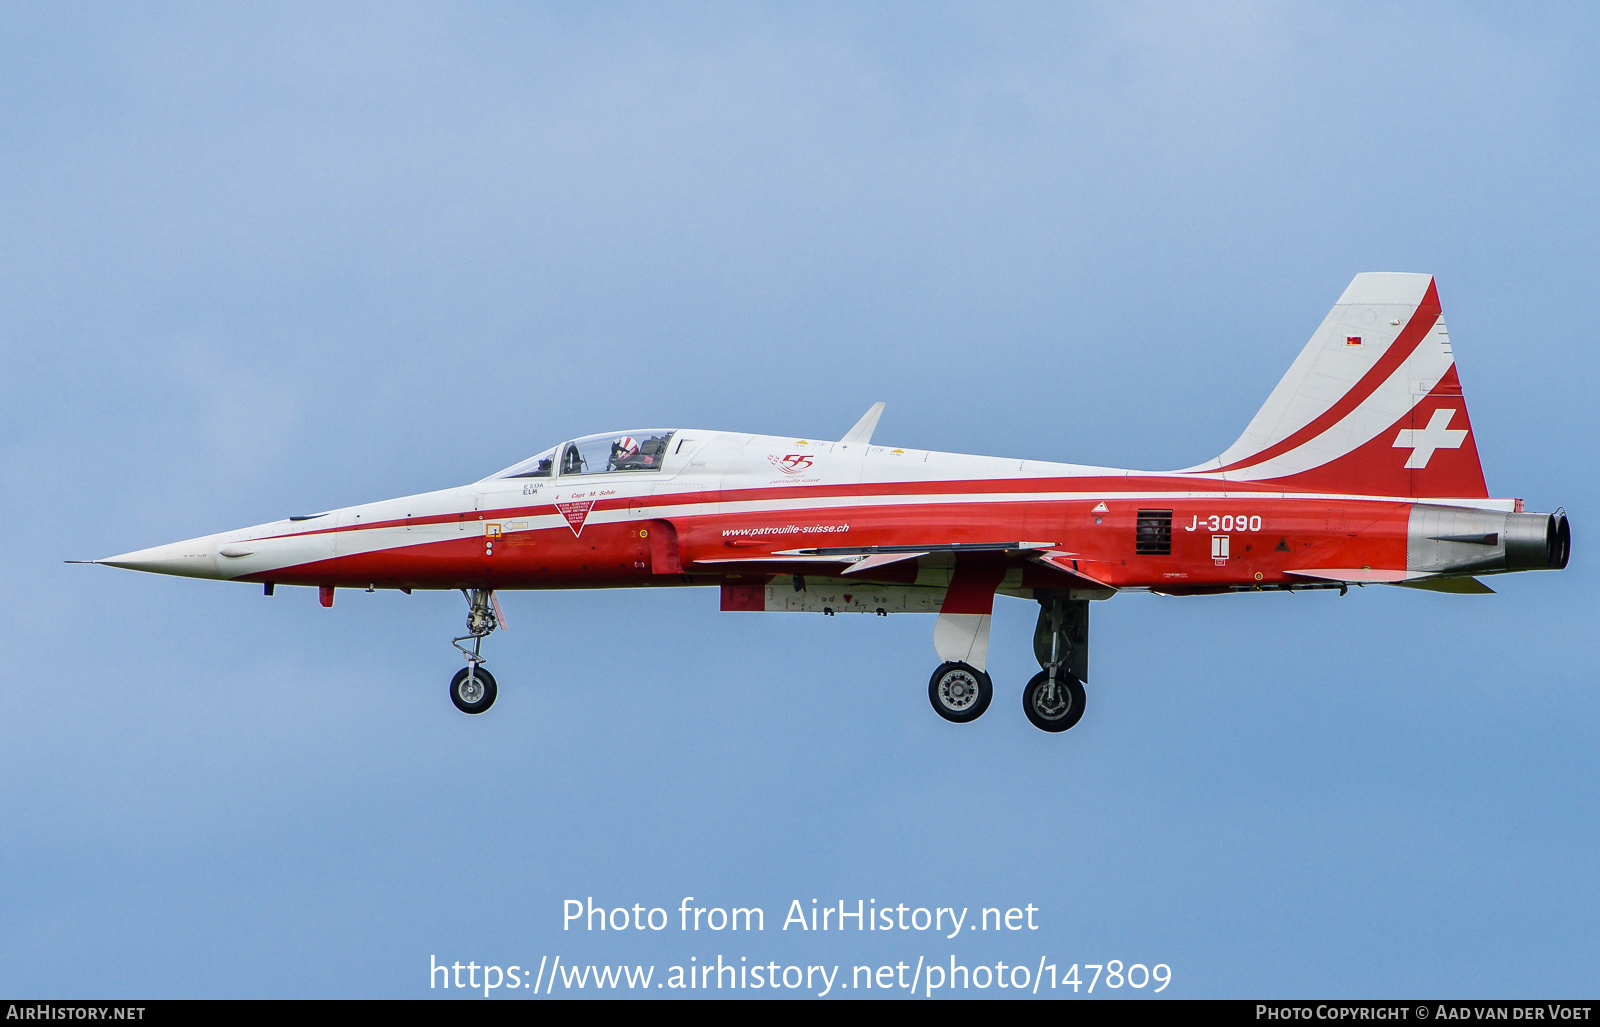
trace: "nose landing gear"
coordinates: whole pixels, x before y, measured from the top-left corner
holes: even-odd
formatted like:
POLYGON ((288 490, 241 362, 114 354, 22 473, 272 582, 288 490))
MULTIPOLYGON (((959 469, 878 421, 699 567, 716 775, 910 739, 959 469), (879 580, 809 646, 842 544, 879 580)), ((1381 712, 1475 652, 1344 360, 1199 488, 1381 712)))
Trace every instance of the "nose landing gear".
POLYGON ((478 714, 487 710, 494 702, 497 696, 497 685, 492 675, 480 666, 470 665, 458 671, 451 682, 451 699, 457 709, 468 714, 478 714))
POLYGON ((494 677, 482 666, 484 659, 480 653, 482 641, 503 623, 491 589, 462 589, 469 603, 467 623, 468 634, 451 640, 463 654, 469 664, 456 673, 451 682, 450 693, 453 704, 463 713, 478 714, 487 711, 497 698, 497 687, 494 677), (471 649, 462 643, 471 640, 471 649))

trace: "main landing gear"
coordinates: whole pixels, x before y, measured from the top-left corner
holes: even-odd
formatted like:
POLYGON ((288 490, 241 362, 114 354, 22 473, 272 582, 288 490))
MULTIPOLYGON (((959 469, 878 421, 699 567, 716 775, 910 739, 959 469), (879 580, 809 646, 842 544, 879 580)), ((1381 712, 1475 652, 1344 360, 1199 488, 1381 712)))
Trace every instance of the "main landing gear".
MULTIPOLYGON (((1070 600, 1065 590, 1040 590, 1035 594, 1042 606, 1034 637, 1035 655, 1042 669, 1023 689, 1022 702, 1025 715, 1036 728, 1053 733, 1064 732, 1077 724, 1085 711, 1088 649, 1088 600, 1070 600)), ((975 721, 988 708, 994 691, 989 674, 964 662, 945 662, 936 669, 929 683, 929 700, 940 717, 957 724, 975 721)))
POLYGON ((984 713, 992 700, 993 690, 990 675, 963 662, 945 662, 934 671, 929 684, 929 698, 936 712, 945 719, 958 724, 975 720, 984 713))
POLYGON ((469 714, 481 714, 492 706, 497 696, 497 686, 494 678, 482 665, 484 661, 480 654, 482 641, 500 625, 497 603, 490 589, 462 589, 469 603, 466 635, 453 639, 453 643, 463 654, 469 663, 455 674, 450 685, 451 700, 460 711, 469 714), (461 643, 471 640, 471 649, 461 643))
POLYGON ((1056 594, 1046 599, 1041 599, 1042 608, 1035 634, 1035 654, 1044 669, 1025 685, 1022 699, 1025 715, 1035 727, 1048 732, 1060 732, 1070 729, 1082 718, 1087 696, 1082 682, 1087 670, 1087 600, 1071 600, 1056 594))

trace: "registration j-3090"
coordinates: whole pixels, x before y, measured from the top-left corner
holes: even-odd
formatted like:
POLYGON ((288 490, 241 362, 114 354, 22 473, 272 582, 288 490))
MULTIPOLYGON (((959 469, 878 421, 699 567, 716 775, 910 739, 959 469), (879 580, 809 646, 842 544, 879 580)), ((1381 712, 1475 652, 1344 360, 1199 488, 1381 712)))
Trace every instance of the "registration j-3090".
POLYGON ((1261 532, 1263 528, 1263 518, 1259 515, 1212 514, 1205 516, 1196 514, 1191 516, 1191 524, 1182 527, 1188 531, 1203 530, 1233 532, 1261 532))

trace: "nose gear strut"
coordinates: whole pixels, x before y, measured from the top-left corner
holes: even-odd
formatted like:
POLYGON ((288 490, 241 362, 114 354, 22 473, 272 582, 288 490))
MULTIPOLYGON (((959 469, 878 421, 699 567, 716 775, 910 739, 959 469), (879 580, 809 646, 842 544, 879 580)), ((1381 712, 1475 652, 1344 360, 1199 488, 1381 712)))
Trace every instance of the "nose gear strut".
POLYGON ((467 666, 456 673, 451 683, 451 700, 463 713, 476 714, 486 711, 493 703, 497 695, 497 686, 492 675, 482 666, 485 660, 481 655, 481 645, 484 638, 503 625, 498 603, 491 589, 461 589, 468 601, 467 634, 453 639, 452 643, 466 658, 467 666), (470 649, 463 643, 469 640, 472 644, 470 649))

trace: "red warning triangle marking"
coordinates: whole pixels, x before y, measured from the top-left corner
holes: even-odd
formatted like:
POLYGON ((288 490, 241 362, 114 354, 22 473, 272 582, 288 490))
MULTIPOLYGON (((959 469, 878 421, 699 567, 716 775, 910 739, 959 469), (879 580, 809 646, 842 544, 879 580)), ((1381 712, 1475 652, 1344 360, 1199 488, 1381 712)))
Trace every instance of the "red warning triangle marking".
POLYGON ((594 504, 594 500, 558 502, 554 505, 564 517, 576 536, 581 537, 581 531, 594 504))

